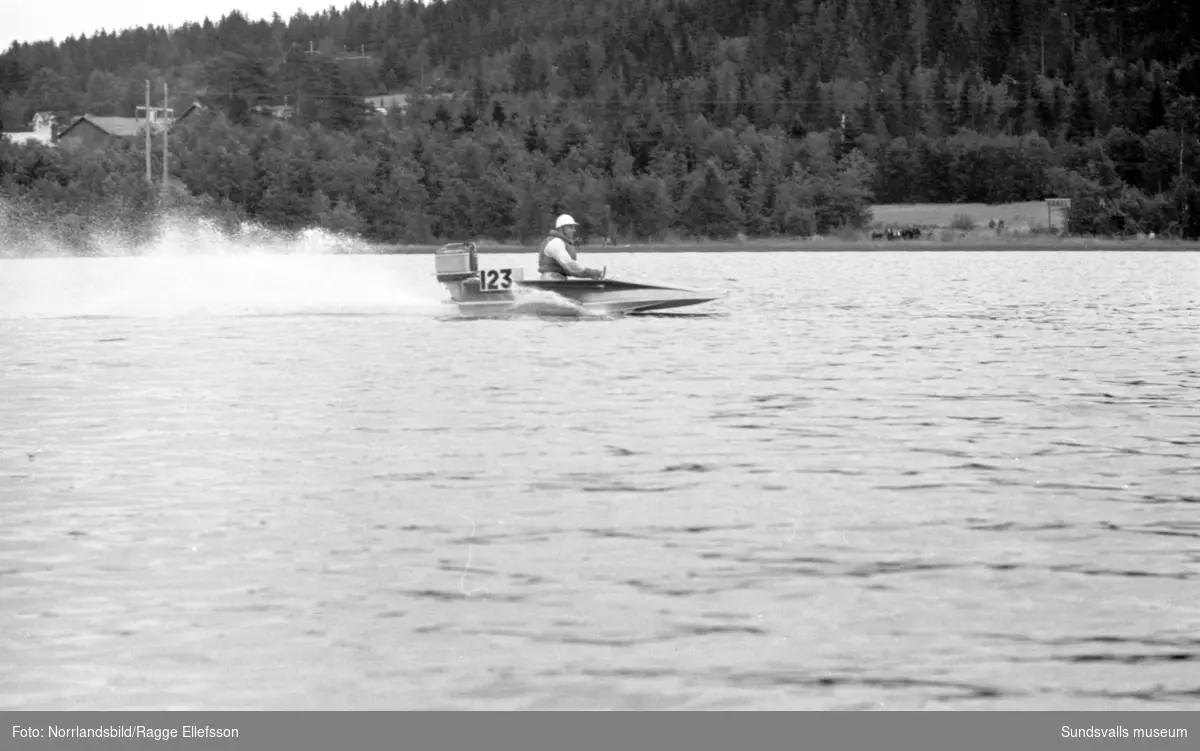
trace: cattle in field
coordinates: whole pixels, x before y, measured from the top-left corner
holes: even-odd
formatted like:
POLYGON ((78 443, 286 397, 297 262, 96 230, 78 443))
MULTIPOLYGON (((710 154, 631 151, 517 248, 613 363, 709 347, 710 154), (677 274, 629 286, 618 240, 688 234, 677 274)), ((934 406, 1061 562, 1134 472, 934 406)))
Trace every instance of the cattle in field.
POLYGON ((873 233, 872 239, 886 239, 890 241, 918 239, 922 236, 922 231, 913 225, 908 227, 889 227, 882 231, 873 233))

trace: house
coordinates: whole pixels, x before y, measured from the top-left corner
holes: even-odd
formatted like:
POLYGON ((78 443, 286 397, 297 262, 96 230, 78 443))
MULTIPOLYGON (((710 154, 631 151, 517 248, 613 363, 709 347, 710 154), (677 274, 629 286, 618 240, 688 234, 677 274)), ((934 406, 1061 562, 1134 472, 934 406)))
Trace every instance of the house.
MULTIPOLYGON (((386 114, 392 111, 405 111, 410 105, 414 95, 406 93, 390 93, 381 95, 369 96, 364 98, 365 104, 379 114, 386 114)), ((430 100, 442 100, 451 101, 462 96, 453 92, 433 92, 432 87, 425 92, 417 95, 430 100)))
MULTIPOLYGON (((100 117, 85 114, 74 119, 58 136, 58 142, 63 146, 69 148, 82 146, 89 147, 102 147, 110 145, 121 139, 135 138, 144 134, 147 122, 144 118, 124 117, 100 117)), ((162 123, 150 122, 151 132, 161 132, 162 123)))
POLYGON ((195 101, 183 111, 175 121, 176 123, 201 124, 206 124, 211 121, 215 114, 211 109, 198 102, 195 101))
POLYGON ((48 112, 40 112, 35 114, 30 131, 18 132, 7 132, 0 135, 4 138, 14 143, 24 143, 33 142, 53 146, 57 138, 57 124, 55 115, 48 112))
POLYGON ((366 97, 365 101, 376 113, 385 114, 392 110, 398 110, 403 111, 407 105, 408 95, 403 93, 394 93, 382 95, 366 97))
MULTIPOLYGON (((185 123, 191 125, 210 124, 224 108, 219 106, 215 107, 208 106, 198 101, 193 101, 172 123, 185 123)), ((250 112, 262 118, 281 120, 290 120, 295 114, 295 106, 286 105, 256 105, 250 108, 250 112)), ((203 97, 207 92, 203 90, 198 93, 203 97)))
POLYGON ((257 105, 251 108, 251 111, 258 115, 269 118, 279 120, 289 120, 295 115, 295 107, 290 105, 257 105))

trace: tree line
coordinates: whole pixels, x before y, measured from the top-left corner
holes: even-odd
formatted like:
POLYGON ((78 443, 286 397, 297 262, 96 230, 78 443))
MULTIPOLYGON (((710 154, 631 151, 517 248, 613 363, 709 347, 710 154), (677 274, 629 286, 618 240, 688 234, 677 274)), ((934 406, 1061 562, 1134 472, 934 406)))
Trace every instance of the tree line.
MULTIPOLYGON (((219 114, 214 122, 179 128, 172 136, 172 176, 206 209, 286 228, 315 224, 353 231, 382 242, 416 242, 473 236, 515 241, 535 236, 558 209, 582 215, 592 236, 631 240, 678 236, 821 234, 867 225, 872 202, 989 202, 1072 197, 1071 231, 1110 234, 1143 232, 1200 237, 1200 146, 1196 139, 1200 70, 1189 43, 1200 17, 1189 2, 1030 0, 601 0, 583 5, 534 0, 447 0, 426 4, 393 1, 252 23, 238 13, 173 30, 147 28, 60 42, 15 45, 0 58, 0 118, 25 117, 36 111, 130 114, 148 76, 168 80, 180 103, 198 98, 219 114), (362 106, 362 96, 400 89, 410 93, 409 107, 383 117, 362 106), (271 123, 253 115, 257 105, 293 104, 293 120, 271 123)), ((137 196, 138 147, 125 145, 102 155, 0 153, 0 191, 48 211, 67 198, 77 213, 112 200, 110 181, 130 180, 122 200, 137 196), (120 175, 104 184, 96 159, 120 175)))

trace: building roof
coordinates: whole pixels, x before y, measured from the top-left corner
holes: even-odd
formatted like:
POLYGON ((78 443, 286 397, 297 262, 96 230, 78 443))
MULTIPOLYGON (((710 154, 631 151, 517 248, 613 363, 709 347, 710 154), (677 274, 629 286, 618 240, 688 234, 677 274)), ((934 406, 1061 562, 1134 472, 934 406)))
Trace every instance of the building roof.
MULTIPOLYGON (((63 137, 80 123, 86 121, 104 132, 117 137, 130 137, 137 136, 145 126, 147 121, 143 118, 121 117, 108 117, 94 116, 85 114, 77 118, 59 134, 59 138, 63 137)), ((155 124, 151 122, 151 127, 155 128, 155 124)))
POLYGON ((145 121, 136 118, 120 117, 97 117, 86 115, 84 117, 101 129, 115 136, 136 136, 145 121))
POLYGON ((210 113, 211 111, 202 104, 194 100, 180 115, 175 122, 181 121, 189 117, 194 113, 210 113))

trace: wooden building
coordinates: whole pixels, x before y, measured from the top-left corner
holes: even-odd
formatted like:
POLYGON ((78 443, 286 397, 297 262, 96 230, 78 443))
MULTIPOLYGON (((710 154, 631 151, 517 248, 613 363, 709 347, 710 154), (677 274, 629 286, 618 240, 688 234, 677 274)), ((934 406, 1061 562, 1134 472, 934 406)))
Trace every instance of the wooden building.
MULTIPOLYGON (((111 145, 119 140, 144 136, 144 130, 148 122, 143 118, 121 117, 104 117, 84 115, 77 118, 58 134, 58 142, 61 147, 68 148, 101 148, 111 145)), ((160 132, 161 124, 149 123, 154 132, 160 132)))

